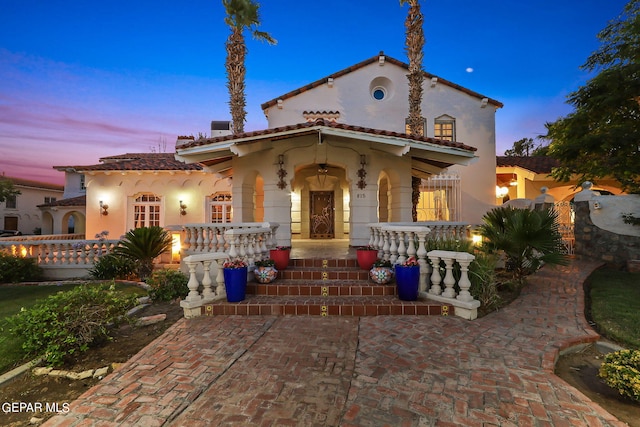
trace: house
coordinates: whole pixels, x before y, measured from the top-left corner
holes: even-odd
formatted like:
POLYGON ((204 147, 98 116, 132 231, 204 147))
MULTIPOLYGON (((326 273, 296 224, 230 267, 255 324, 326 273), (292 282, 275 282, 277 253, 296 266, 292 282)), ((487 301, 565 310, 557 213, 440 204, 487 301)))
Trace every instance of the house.
POLYGON ((367 224, 381 222, 411 222, 415 214, 419 220, 460 221, 479 224, 483 214, 495 205, 495 112, 503 104, 431 74, 425 72, 423 110, 425 135, 407 135, 405 125, 408 114, 407 64, 380 54, 264 103, 262 107, 268 121, 268 129, 233 135, 228 122, 212 122, 212 138, 177 137, 176 153, 131 153, 102 158, 99 164, 80 166, 56 166, 65 172, 69 199, 43 208, 52 232, 65 232, 72 217, 76 230, 84 230, 89 237, 106 230, 115 238, 130 229, 146 225, 181 227, 188 223, 279 222, 277 240, 284 245, 297 238, 347 238, 352 245, 367 244, 370 232, 367 224), (79 209, 84 200, 86 211, 79 209), (411 212, 417 200, 417 212, 411 212))
POLYGON ((502 103, 425 72, 423 107, 425 135, 406 135, 406 120, 408 116, 408 65, 382 53, 262 104, 268 123, 267 129, 235 135, 226 135, 200 139, 177 139, 176 159, 189 163, 201 164, 207 172, 232 177, 232 207, 235 222, 274 221, 279 222, 278 240, 284 242, 297 238, 348 238, 352 245, 366 244, 369 237, 368 224, 379 222, 412 222, 414 201, 418 201, 419 219, 458 221, 479 223, 484 213, 495 205, 495 113, 502 103))
MULTIPOLYGON (((497 156, 496 161, 496 198, 500 201, 510 199, 528 199, 532 200, 539 196, 543 187, 546 187, 546 194, 552 196, 556 202, 571 202, 575 194, 579 192, 581 183, 576 179, 566 182, 555 181, 550 175, 553 168, 559 165, 558 160, 545 156, 497 156)), ((593 190, 598 191, 602 194, 618 195, 623 193, 615 179, 603 179, 598 181, 593 190)))
POLYGON ((4 202, 0 203, 0 228, 3 230, 15 230, 25 235, 32 234, 38 234, 42 225, 42 214, 38 206, 44 203, 48 203, 54 201, 63 197, 63 186, 54 184, 2 176, 0 179, 11 181, 15 189, 19 190, 20 194, 9 198, 4 202))
POLYGON ((85 233, 88 238, 107 230, 116 239, 131 229, 146 226, 180 226, 187 222, 202 223, 229 219, 231 214, 229 199, 231 188, 228 180, 219 175, 205 172, 200 164, 186 164, 175 159, 173 153, 129 153, 101 158, 100 163, 91 165, 55 166, 57 170, 65 171, 66 181, 71 190, 69 199, 64 199, 55 204, 41 207, 50 216, 55 229, 65 225, 69 216, 74 215, 79 219, 76 223, 82 222, 85 233), (78 196, 83 191, 87 194, 78 196))

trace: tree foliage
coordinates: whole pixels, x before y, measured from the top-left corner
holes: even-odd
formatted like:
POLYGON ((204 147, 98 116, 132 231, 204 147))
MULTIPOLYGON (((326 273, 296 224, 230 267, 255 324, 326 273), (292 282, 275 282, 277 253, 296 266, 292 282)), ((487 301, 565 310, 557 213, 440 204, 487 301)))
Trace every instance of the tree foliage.
POLYGON ((259 4, 251 0, 222 0, 226 13, 225 22, 230 28, 231 32, 225 44, 227 54, 225 64, 227 76, 227 86, 230 97, 229 103, 233 126, 233 130, 235 134, 244 132, 244 123, 246 119, 246 109, 245 78, 246 72, 245 61, 247 50, 244 35, 245 29, 249 29, 254 38, 273 44, 277 41, 267 33, 256 29, 260 25, 259 12, 259 4))
POLYGON ((21 192, 15 188, 13 183, 11 180, 4 178, 0 178, 0 202, 5 202, 9 198, 21 194, 21 192))
POLYGON ((552 176, 561 181, 568 181, 572 174, 578 174, 581 181, 592 181, 609 176, 617 180, 625 191, 640 194, 640 0, 631 0, 626 6, 622 15, 608 25, 597 35, 601 42, 601 47, 588 58, 582 68, 590 72, 598 72, 585 85, 569 95, 568 103, 575 107, 575 111, 555 122, 546 124, 548 132, 546 138, 550 140, 549 155, 559 160, 562 165, 553 171, 552 176))

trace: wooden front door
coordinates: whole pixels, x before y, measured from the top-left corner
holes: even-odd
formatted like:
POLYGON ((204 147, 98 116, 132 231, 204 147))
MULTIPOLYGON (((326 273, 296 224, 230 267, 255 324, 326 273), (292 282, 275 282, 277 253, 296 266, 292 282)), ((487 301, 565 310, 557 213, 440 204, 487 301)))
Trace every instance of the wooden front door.
POLYGON ((334 222, 334 193, 327 191, 312 191, 310 194, 310 238, 327 239, 335 237, 334 222))

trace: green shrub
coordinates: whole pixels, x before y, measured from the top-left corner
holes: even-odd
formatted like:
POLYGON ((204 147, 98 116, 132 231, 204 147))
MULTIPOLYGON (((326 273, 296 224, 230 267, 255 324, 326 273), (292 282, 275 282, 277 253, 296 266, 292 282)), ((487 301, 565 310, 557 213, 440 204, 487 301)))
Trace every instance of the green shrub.
POLYGON ((89 274, 93 279, 100 280, 129 279, 133 277, 135 268, 135 262, 128 258, 114 254, 108 254, 99 258, 92 269, 89 270, 89 274))
POLYGON ((621 395, 625 396, 640 402, 640 350, 620 350, 606 355, 599 371, 599 376, 611 387, 618 390, 621 395))
POLYGON ((490 210, 483 218, 484 224, 479 228, 484 240, 483 249, 490 253, 503 252, 506 256, 507 269, 512 272, 515 280, 521 284, 526 276, 536 271, 544 264, 559 264, 564 266, 567 262, 567 258, 563 251, 562 238, 558 229, 557 212, 551 209, 543 211, 523 209, 516 209, 509 207, 500 207, 490 210))
POLYGON ((136 305, 136 297, 126 295, 109 285, 93 286, 81 285, 72 290, 58 293, 37 302, 34 306, 8 318, 11 332, 23 339, 22 348, 27 356, 43 356, 47 364, 51 366, 62 364, 76 353, 86 351, 90 345, 109 337, 109 327, 123 321, 128 310, 136 305))
POLYGON ((37 264, 35 259, 16 256, 3 253, 0 253, 0 283, 15 283, 27 281, 34 281, 40 279, 42 276, 42 269, 37 264))
POLYGON ((178 298, 182 298, 186 297, 189 291, 187 286, 188 278, 186 275, 179 271, 167 269, 163 269, 154 272, 150 278, 145 282, 152 288, 148 291, 153 301, 170 301, 178 298))
POLYGON ((142 227, 128 231, 124 237, 114 249, 114 253, 134 261, 136 266, 135 270, 140 280, 144 281, 150 276, 153 271, 153 261, 164 252, 170 251, 172 243, 172 238, 169 232, 158 226, 142 227))
POLYGON ((469 277, 471 284, 470 292, 472 296, 480 302, 482 306, 489 310, 493 310, 500 306, 502 299, 499 295, 495 269, 497 261, 495 256, 477 251, 475 260, 469 265, 469 277))

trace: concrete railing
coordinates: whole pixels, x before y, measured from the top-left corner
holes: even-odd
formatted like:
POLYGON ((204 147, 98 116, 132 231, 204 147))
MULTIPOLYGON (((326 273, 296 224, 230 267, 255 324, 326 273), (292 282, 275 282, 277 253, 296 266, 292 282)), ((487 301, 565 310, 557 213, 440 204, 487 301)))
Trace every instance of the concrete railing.
POLYGON ((85 238, 85 234, 81 233, 75 234, 63 234, 41 235, 25 235, 5 237, 0 238, 0 242, 7 241, 19 242, 28 241, 58 240, 80 240, 85 238))
POLYGON ((275 237, 279 224, 271 222, 254 222, 250 223, 211 223, 187 224, 183 225, 184 235, 182 249, 184 254, 188 255, 193 254, 215 252, 227 252, 229 247, 229 243, 225 238, 225 234, 227 230, 235 230, 265 228, 269 228, 269 233, 263 233, 266 247, 271 248, 276 246, 276 241, 275 237))
POLYGON ((189 293, 184 300, 180 302, 186 318, 196 317, 201 315, 201 309, 202 305, 215 300, 225 298, 226 294, 224 283, 223 266, 224 261, 229 259, 229 255, 222 252, 208 253, 196 254, 185 257, 182 261, 189 271, 189 280, 187 284, 189 289, 189 293), (201 283, 198 281, 199 270, 203 278, 201 283), (211 280, 212 275, 216 281, 211 280), (215 289, 212 287, 215 283, 215 289))
POLYGON ((417 222, 415 223, 380 223, 370 224, 370 237, 369 246, 378 250, 378 258, 390 261, 393 264, 400 264, 410 257, 416 258, 420 266, 420 278, 419 291, 423 296, 439 301, 448 303, 456 307, 456 314, 467 319, 475 319, 480 302, 474 299, 469 292, 470 284, 468 273, 468 269, 475 256, 466 252, 461 252, 438 250, 428 251, 427 247, 437 246, 437 241, 452 240, 458 240, 463 241, 468 239, 471 226, 465 223, 439 222, 417 222), (457 284, 460 292, 456 293, 456 281, 453 273, 456 263, 461 273, 460 278, 457 284))
POLYGON ((89 271, 100 257, 112 251, 118 240, 33 240, 11 241, 0 241, 0 252, 22 257, 35 259, 39 267, 43 268, 45 278, 57 279, 86 277, 89 271))

